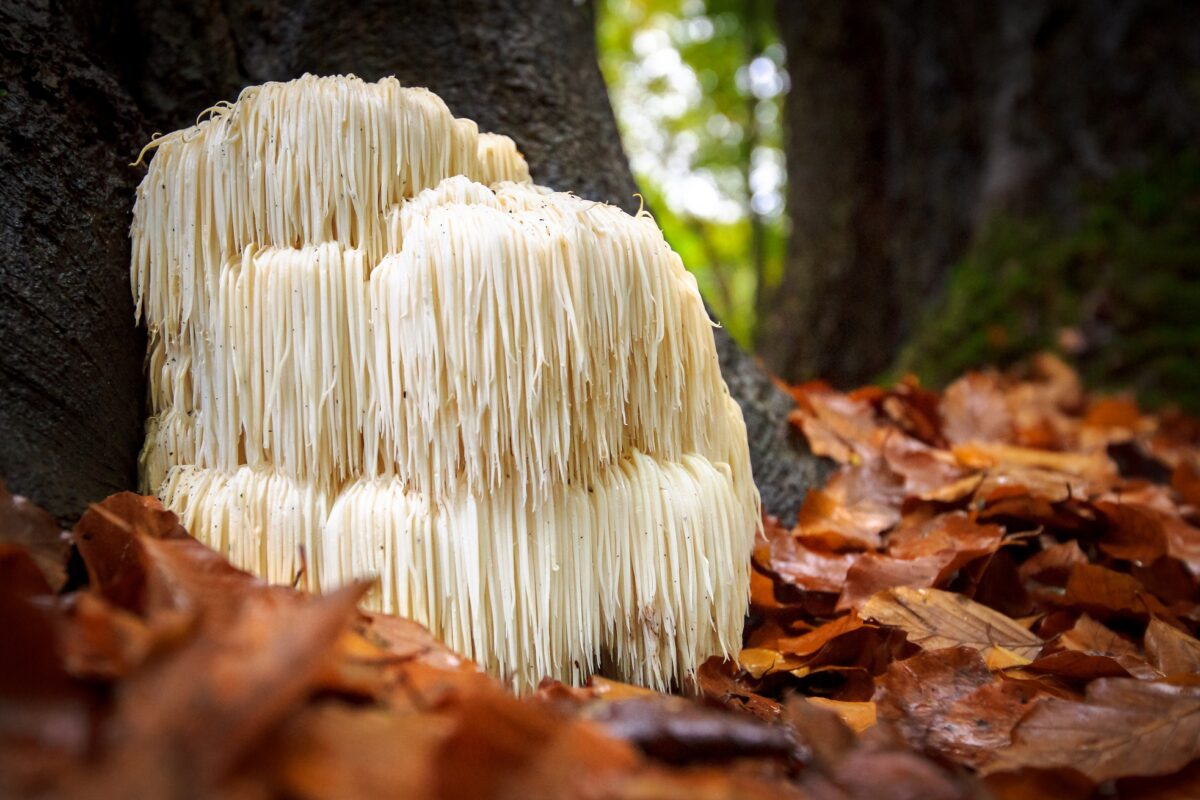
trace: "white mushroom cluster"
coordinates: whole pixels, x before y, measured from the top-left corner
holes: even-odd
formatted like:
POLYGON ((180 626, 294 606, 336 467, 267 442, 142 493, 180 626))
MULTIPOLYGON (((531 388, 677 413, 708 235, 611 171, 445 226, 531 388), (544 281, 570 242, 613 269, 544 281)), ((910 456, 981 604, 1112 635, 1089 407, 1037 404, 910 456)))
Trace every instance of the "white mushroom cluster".
POLYGON ((598 669, 653 688, 674 684, 710 655, 737 652, 748 593, 749 554, 760 515, 741 414, 719 372, 711 327, 695 283, 650 217, 535 186, 513 142, 455 117, 435 94, 387 80, 307 77, 246 89, 235 103, 216 107, 196 126, 159 138, 134 209, 132 279, 137 308, 148 330, 151 414, 140 462, 143 490, 158 494, 195 536, 266 579, 325 591, 358 577, 379 576, 368 605, 421 621, 448 644, 524 690, 546 675, 577 683, 598 669))

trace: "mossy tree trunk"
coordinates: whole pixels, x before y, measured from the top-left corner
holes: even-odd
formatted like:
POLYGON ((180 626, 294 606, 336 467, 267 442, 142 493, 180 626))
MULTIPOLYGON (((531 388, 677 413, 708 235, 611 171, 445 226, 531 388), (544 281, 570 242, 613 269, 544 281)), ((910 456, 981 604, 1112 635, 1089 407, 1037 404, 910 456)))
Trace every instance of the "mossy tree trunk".
POLYGON ((1144 168, 1153 157, 1195 147, 1200 123, 1200 5, 1166 0, 1020 0, 988 4, 942 0, 867 0, 850 4, 777 0, 777 12, 791 80, 785 115, 792 238, 784 280, 760 305, 761 352, 770 368, 791 381, 819 376, 849 386, 869 381, 891 366, 902 344, 942 291, 950 268, 978 232, 998 213, 1037 215, 1068 226, 1080 215, 1082 190, 1123 170, 1144 168))

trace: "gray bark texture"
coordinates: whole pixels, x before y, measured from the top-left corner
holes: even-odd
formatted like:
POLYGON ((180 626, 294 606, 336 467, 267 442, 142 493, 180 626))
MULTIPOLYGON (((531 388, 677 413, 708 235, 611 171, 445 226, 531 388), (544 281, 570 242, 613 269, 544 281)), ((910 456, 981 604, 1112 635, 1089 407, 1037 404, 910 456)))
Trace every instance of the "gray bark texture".
MULTIPOLYGON (((0 471, 14 492, 25 494, 65 518, 110 492, 134 486, 136 453, 140 442, 144 385, 141 375, 144 341, 134 328, 128 280, 128 231, 133 189, 142 172, 126 166, 151 133, 192 125, 198 113, 220 100, 231 100, 247 85, 314 74, 354 73, 369 81, 393 73, 405 84, 426 86, 444 98, 454 113, 474 119, 482 129, 509 134, 525 153, 537 182, 635 210, 638 200, 597 63, 591 6, 565 0, 426 0, 346 4, 332 0, 200 0, 190 3, 35 1, 0 8, 4 94, 0 99, 0 157, 5 176, 0 235, 6 260, 1 265, 0 435, 0 471)), ((767 511, 789 521, 824 467, 788 429, 789 396, 720 329, 716 333, 723 370, 746 415, 755 472, 767 511)))
POLYGON ((855 3, 778 0, 777 11, 791 82, 785 113, 792 239, 783 284, 761 304, 761 353, 771 370, 792 382, 819 376, 845 386, 869 382, 888 367, 973 236, 995 213, 1039 214, 1069 226, 1080 212, 1081 188, 1124 169, 1144 167, 1153 156, 1193 146, 1200 131, 1200 107, 1196 78, 1200 71, 1200 4, 1165 0, 1011 0, 981 3, 956 0, 864 0, 855 3))

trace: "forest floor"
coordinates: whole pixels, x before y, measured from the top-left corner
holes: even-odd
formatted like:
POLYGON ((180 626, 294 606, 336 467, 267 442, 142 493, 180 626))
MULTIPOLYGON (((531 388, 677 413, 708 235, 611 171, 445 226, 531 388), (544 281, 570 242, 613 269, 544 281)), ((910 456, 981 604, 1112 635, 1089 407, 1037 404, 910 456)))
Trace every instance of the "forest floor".
POLYGON ((790 388, 799 405, 792 419, 816 452, 842 465, 824 488, 811 492, 793 530, 768 521, 754 556, 750 620, 737 661, 709 660, 686 696, 669 696, 598 678, 582 689, 547 681, 533 697, 515 698, 412 622, 355 610, 362 586, 319 597, 257 581, 193 539, 152 499, 123 493, 92 507, 69 535, 35 507, 0 490, 0 794, 14 797, 512 797, 739 798, 1198 797, 1200 786, 1200 423, 1170 410, 1148 415, 1127 398, 1088 396, 1068 367, 1042 356, 1012 373, 967 373, 939 395, 910 382, 842 394, 818 383, 790 388))

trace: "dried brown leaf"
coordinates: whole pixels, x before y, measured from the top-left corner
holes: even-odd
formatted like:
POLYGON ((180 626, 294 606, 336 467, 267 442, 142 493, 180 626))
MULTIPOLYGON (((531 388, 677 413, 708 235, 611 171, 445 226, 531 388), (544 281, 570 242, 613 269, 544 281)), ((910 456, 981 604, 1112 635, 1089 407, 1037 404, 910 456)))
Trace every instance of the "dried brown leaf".
POLYGON ((66 580, 66 567, 70 545, 70 536, 61 529, 52 515, 21 496, 10 494, 3 480, 0 480, 0 546, 11 546, 23 549, 39 570, 52 590, 56 591, 62 588, 66 580))
POLYGON ((795 533, 804 540, 818 540, 830 549, 865 549, 879 547, 881 533, 895 525, 900 520, 898 487, 891 475, 876 467, 848 467, 837 472, 824 489, 809 491, 798 514, 795 533))
POLYGON ((1137 798, 1137 800, 1194 800, 1200 796, 1200 760, 1192 762, 1189 766, 1174 774, 1150 778, 1128 778, 1117 780, 1116 785, 1118 795, 1123 798, 1137 798))
POLYGON ((1161 678, 1162 673, 1150 666, 1134 644, 1084 613, 1073 626, 1048 644, 1042 655, 1027 667, 1030 671, 1051 673, 1066 678, 1088 680, 1101 677, 1133 677, 1149 680, 1161 678))
POLYGON ((807 697, 806 701, 819 707, 832 711, 851 729, 856 733, 860 733, 874 726, 877 721, 877 707, 874 701, 859 702, 834 700, 820 697, 807 697))
POLYGON ((1147 656, 1152 664, 1165 675, 1170 676, 1190 674, 1195 675, 1200 674, 1200 641, 1168 624, 1152 618, 1147 628, 1144 641, 1147 656))
POLYGON ((986 763, 995 751, 1009 744, 1012 729, 1028 710, 1037 691, 1028 684, 997 678, 974 648, 957 647, 943 650, 926 650, 906 660, 894 663, 880 680, 876 700, 880 719, 894 723, 911 746, 976 768, 986 763))
POLYGON ((1036 553, 1019 566, 1019 575, 1023 581, 1035 580, 1043 584, 1064 586, 1074 565, 1088 563, 1088 559, 1074 539, 1067 542, 1052 545, 1036 553))
POLYGON ((1152 509, 1131 503, 1098 502, 1096 506, 1107 520, 1109 526, 1099 543, 1099 548, 1112 557, 1126 560, 1141 564, 1150 564, 1167 553, 1168 543, 1165 529, 1160 514, 1152 509))
POLYGON ((829 593, 835 596, 840 591, 849 568, 857 558, 857 553, 834 553, 788 536, 771 539, 771 557, 769 567, 787 583, 809 591, 829 593))
POLYGON ((1200 471, 1195 464, 1187 460, 1179 462, 1172 475, 1171 482, 1172 487, 1178 494, 1185 504, 1200 509, 1200 471))
POLYGON ((874 595, 883 590, 900 586, 917 588, 933 586, 945 569, 956 558, 952 550, 939 554, 906 559, 871 553, 861 555, 849 569, 837 605, 837 609, 860 609, 874 595))
POLYGON ((1164 619, 1173 619, 1172 615, 1154 595, 1149 592, 1132 576, 1092 564, 1077 564, 1071 568, 1062 602, 1103 619, 1117 617, 1131 617, 1143 619, 1150 616, 1158 616, 1164 619))
POLYGON ((887 550, 890 555, 903 559, 911 559, 943 552, 947 550, 963 554, 969 559, 992 552, 999 547, 1004 535, 1004 529, 998 525, 978 523, 962 510, 939 515, 921 524, 901 524, 887 536, 887 550))
POLYGON ((1071 767, 1098 783, 1120 777, 1167 775, 1178 771, 1200 755, 1200 688, 1121 678, 1103 678, 1090 683, 1083 703, 1051 698, 1044 699, 1015 727, 1013 746, 998 753, 996 759, 984 768, 988 773, 1031 767, 1042 768, 1071 767))
POLYGON ((952 443, 959 444, 975 440, 982 441, 1011 442, 1015 434, 1015 423, 1010 412, 1006 396, 1001 386, 1002 380, 996 372, 973 372, 961 377, 945 389, 940 407, 945 437, 952 443))
POLYGON ((1026 659, 1034 659, 1044 643, 1041 639, 1010 618, 958 594, 934 589, 914 589, 898 587, 880 593, 871 598, 861 610, 862 616, 904 630, 911 641, 928 650, 965 646, 986 654, 994 648, 1002 648, 1026 659))

